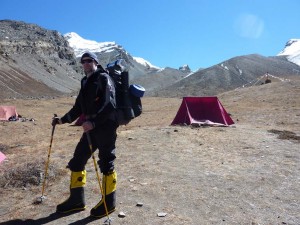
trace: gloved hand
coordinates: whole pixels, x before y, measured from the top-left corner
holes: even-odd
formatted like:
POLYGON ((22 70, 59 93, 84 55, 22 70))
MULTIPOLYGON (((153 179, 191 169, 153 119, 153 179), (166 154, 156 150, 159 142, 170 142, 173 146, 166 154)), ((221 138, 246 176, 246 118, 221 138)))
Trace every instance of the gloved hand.
POLYGON ((58 124, 62 124, 61 118, 60 118, 56 116, 55 115, 52 119, 52 124, 51 122, 52 126, 54 126, 58 124))
POLYGON ((89 121, 85 121, 82 125, 84 132, 88 132, 93 129, 94 129, 94 124, 93 123, 89 121))

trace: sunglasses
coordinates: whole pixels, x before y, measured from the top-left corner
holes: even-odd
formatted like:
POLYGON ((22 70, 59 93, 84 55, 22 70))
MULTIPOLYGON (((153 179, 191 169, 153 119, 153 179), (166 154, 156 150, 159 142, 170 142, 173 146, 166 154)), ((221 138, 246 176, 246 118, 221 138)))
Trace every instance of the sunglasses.
POLYGON ((90 63, 91 63, 95 60, 91 59, 86 59, 84 60, 83 61, 82 59, 81 64, 90 63))

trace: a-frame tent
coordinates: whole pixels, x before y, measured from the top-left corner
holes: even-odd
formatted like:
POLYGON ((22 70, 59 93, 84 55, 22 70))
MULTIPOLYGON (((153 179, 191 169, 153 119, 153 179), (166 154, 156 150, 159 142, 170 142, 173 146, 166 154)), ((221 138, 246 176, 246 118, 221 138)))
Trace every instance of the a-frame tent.
POLYGON ((0 104, 0 121, 7 121, 12 118, 17 118, 18 116, 16 109, 16 107, 14 106, 1 106, 0 104))
POLYGON ((228 126, 234 124, 234 122, 226 111, 217 97, 183 97, 181 105, 171 125, 195 125, 195 124, 199 125, 222 126, 228 126))

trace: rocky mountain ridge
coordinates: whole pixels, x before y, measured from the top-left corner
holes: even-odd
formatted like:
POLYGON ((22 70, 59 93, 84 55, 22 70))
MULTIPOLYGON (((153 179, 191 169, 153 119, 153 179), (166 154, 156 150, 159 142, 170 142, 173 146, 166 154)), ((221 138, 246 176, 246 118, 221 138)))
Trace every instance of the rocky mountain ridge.
POLYGON ((170 85, 188 75, 191 71, 187 64, 178 69, 168 67, 164 68, 160 68, 152 65, 151 63, 144 59, 136 57, 134 57, 123 48, 124 47, 113 42, 98 42, 84 39, 77 34, 73 32, 64 35, 70 46, 73 48, 78 61, 81 55, 86 51, 90 51, 95 53, 98 57, 100 64, 105 67, 108 63, 114 62, 119 59, 125 60, 129 70, 131 83, 137 83, 145 87, 147 91, 152 91, 161 89, 170 85))
MULTIPOLYGON (((79 62, 80 51, 93 50, 88 48, 88 44, 92 43, 96 46, 103 44, 94 41, 82 40, 87 41, 84 45, 80 47, 70 41, 71 36, 65 37, 56 31, 48 30, 36 25, 18 21, 2 20, 0 23, 0 98, 19 98, 48 97, 77 94, 83 74, 79 62)), ((99 57, 101 65, 105 66, 108 63, 120 58, 122 58, 128 63, 131 80, 131 83, 137 83, 145 87, 147 96, 181 97, 188 96, 216 95, 229 90, 248 85, 257 80, 267 73, 271 75, 285 78, 299 78, 300 74, 300 66, 289 61, 287 56, 283 54, 279 56, 265 57, 257 54, 235 57, 208 68, 202 69, 192 73, 187 65, 177 69, 167 67, 165 68, 159 68, 144 60, 133 57, 121 46, 114 43, 105 43, 103 49, 94 51, 99 57)))
POLYGON ((3 20, 0 23, 0 95, 2 98, 13 97, 30 97, 53 96, 76 92, 78 90, 79 82, 82 76, 75 57, 74 52, 62 35, 55 31, 48 30, 35 25, 17 21, 3 20))
POLYGON ((300 66, 287 60, 285 56, 280 56, 266 57, 256 54, 235 57, 208 68, 196 72, 186 78, 179 81, 156 93, 150 93, 154 96, 176 97, 187 96, 211 96, 215 95, 238 88, 240 88, 263 84, 267 78, 274 82, 295 79, 300 79, 300 66))

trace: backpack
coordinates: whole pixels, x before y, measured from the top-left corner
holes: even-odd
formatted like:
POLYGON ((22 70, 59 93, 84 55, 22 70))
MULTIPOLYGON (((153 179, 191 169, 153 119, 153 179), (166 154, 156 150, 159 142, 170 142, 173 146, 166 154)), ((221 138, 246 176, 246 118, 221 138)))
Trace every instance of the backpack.
POLYGON ((115 89, 116 106, 117 114, 117 118, 119 125, 125 125, 129 123, 133 119, 141 115, 142 111, 142 105, 141 98, 143 97, 145 90, 142 86, 135 84, 129 85, 129 73, 126 69, 125 60, 120 59, 108 64, 107 65, 106 70, 114 83, 115 89))

